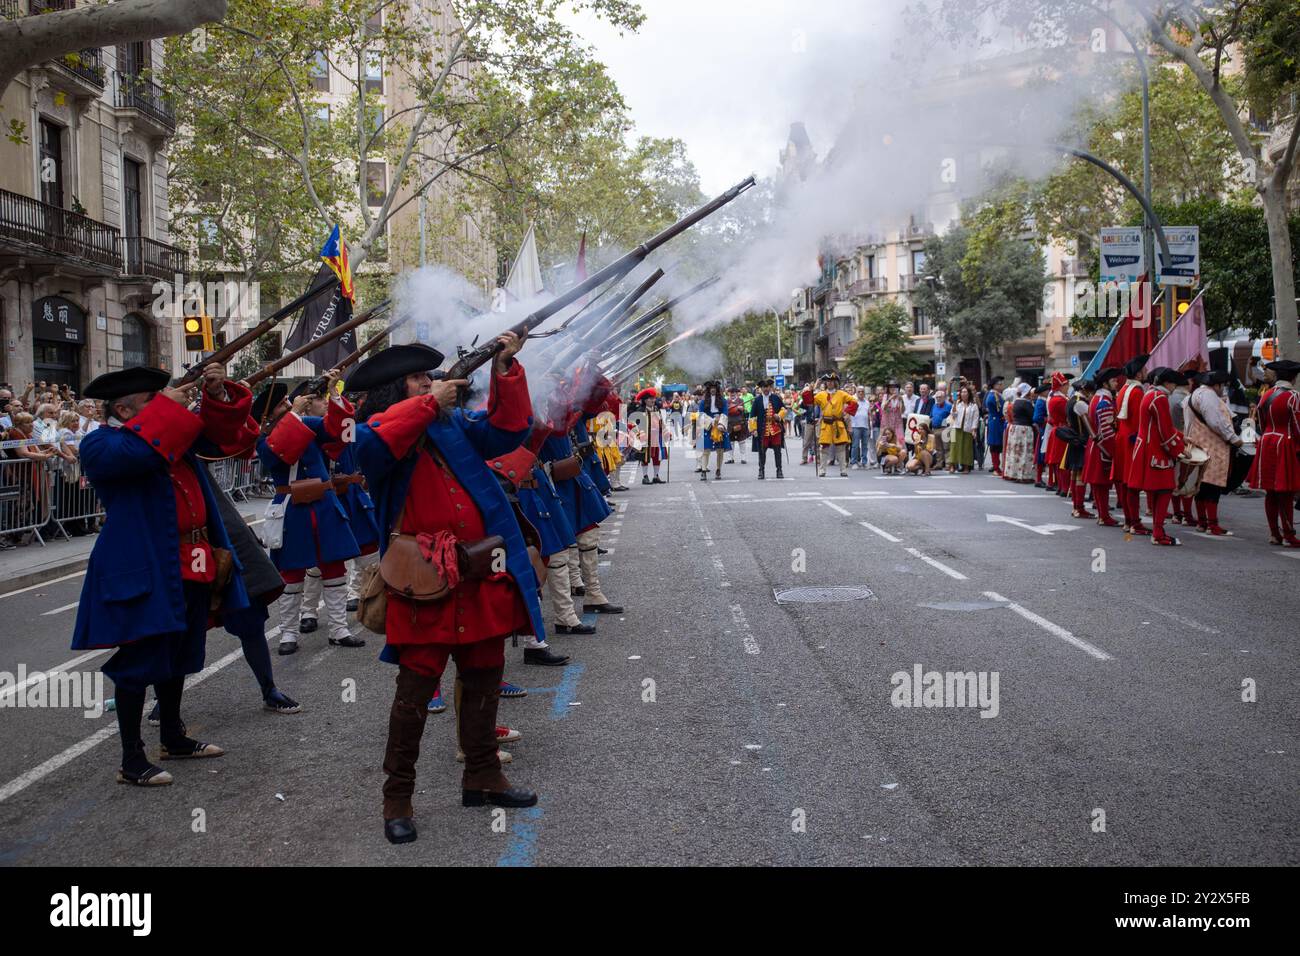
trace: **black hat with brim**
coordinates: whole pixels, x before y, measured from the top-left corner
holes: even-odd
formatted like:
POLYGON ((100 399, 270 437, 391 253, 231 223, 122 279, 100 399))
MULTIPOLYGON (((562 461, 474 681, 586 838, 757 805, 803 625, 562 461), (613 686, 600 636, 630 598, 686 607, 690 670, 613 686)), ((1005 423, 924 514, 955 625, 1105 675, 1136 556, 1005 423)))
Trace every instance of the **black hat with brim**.
POLYGON ((1226 385, 1231 381, 1232 377, 1227 371, 1221 370, 1203 372, 1198 378, 1200 384, 1209 386, 1220 385, 1226 385))
POLYGON ((402 379, 407 375, 436 370, 444 360, 443 354, 435 349, 418 343, 388 347, 361 363, 348 379, 345 386, 348 391, 370 391, 377 387, 402 379))
POLYGON ((1143 370, 1151 355, 1143 353, 1135 357, 1125 364, 1124 369, 1125 375, 1130 378, 1134 378, 1143 370))
POLYGON ((275 382, 258 393, 253 400, 249 410, 249 416, 260 422, 284 400, 288 392, 288 386, 282 382, 275 382))
POLYGON ((83 392, 83 397, 105 401, 112 401, 130 395, 141 393, 158 392, 169 384, 171 377, 167 371, 156 368, 139 366, 123 369, 98 376, 89 383, 83 392))
POLYGON ((1124 368, 1114 366, 1101 369, 1096 374, 1095 381, 1103 385, 1114 378, 1126 376, 1126 372, 1124 368))
POLYGON ((1176 386, 1184 386, 1188 384, 1188 379, 1186 375, 1176 369, 1166 367, 1162 367, 1152 372, 1152 380, 1154 384, 1159 385, 1170 384, 1176 386))
POLYGON ((293 388, 285 397, 291 402, 300 396, 307 393, 315 381, 315 379, 306 379, 293 388))
POLYGON ((1264 365, 1264 368, 1274 372, 1281 378, 1285 380, 1290 380, 1296 377, 1300 372, 1300 363, 1293 360, 1277 360, 1264 365))
POLYGON ((989 387, 991 388, 1004 381, 1005 381, 1005 376, 995 376, 989 383, 989 387))

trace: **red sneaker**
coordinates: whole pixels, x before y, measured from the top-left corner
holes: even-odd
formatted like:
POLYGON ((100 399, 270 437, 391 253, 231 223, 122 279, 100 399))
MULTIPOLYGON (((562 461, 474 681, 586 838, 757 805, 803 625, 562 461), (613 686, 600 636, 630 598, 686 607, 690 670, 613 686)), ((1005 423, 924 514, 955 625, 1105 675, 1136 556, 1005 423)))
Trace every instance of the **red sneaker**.
POLYGON ((1215 536, 1233 536, 1233 532, 1223 528, 1217 524, 1213 524, 1201 529, 1205 532, 1215 536))
POLYGON ((521 739, 522 734, 518 731, 505 726, 496 726, 495 731, 498 744, 508 743, 512 743, 521 739))

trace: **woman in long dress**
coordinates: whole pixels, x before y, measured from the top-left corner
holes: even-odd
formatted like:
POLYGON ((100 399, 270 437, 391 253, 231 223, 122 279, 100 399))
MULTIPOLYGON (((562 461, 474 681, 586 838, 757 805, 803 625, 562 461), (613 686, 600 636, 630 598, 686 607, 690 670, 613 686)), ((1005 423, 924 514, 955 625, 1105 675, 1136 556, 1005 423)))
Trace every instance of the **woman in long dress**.
POLYGON ((887 430, 892 430, 895 436, 904 434, 904 417, 905 405, 896 382, 891 381, 886 386, 886 394, 881 404, 879 429, 882 435, 887 430))
POLYGON ((1010 412, 1004 438, 1003 472, 1005 479, 1023 483, 1033 483, 1035 476, 1035 433, 1033 425, 1034 404, 1026 398, 1032 388, 1028 383, 1022 383, 1016 388, 1015 398, 1010 403, 1010 412))
POLYGON ((974 400, 969 386, 962 386, 959 392, 958 399, 948 423, 953 429, 953 438, 948 455, 948 471, 969 472, 973 469, 975 432, 979 422, 979 409, 974 400))

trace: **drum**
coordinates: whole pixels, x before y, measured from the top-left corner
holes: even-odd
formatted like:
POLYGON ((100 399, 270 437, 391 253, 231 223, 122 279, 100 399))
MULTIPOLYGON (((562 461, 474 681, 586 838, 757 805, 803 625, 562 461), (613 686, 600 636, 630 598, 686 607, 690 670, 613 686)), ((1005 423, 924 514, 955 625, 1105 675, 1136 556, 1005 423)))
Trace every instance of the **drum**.
POLYGON ((1199 489, 1203 467, 1209 459, 1208 453, 1197 445, 1185 445, 1183 453, 1179 456, 1177 464, 1177 486, 1173 493, 1176 497, 1193 497, 1199 489))

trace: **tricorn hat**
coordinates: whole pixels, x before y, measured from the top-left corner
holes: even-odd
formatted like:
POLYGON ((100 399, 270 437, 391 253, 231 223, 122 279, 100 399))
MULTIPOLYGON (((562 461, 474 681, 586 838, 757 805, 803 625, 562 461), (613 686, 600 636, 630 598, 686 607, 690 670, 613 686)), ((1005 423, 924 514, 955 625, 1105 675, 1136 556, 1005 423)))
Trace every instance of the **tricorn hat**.
POLYGON ((1227 371, 1221 370, 1213 370, 1201 373, 1198 377, 1199 384, 1210 386, 1227 384, 1231 381, 1232 377, 1227 371))
POLYGON ((285 383, 278 381, 266 387, 254 397, 248 414, 257 421, 263 421, 286 397, 289 389, 285 383))
POLYGON ((417 343, 389 347, 361 363, 348 378, 346 385, 347 391, 369 391, 379 386, 401 379, 410 374, 434 371, 444 362, 444 355, 436 349, 417 343))
POLYGON ((1186 375, 1176 369, 1166 367, 1162 367, 1155 370, 1152 374, 1152 380, 1155 385, 1171 384, 1175 386, 1184 386, 1189 383, 1186 375))
POLYGON ((1135 378, 1142 371, 1150 357, 1148 353, 1143 353, 1136 356, 1124 365, 1124 369, 1125 375, 1129 378, 1135 378))
POLYGON ((1124 377, 1126 373, 1123 368, 1115 366, 1110 366, 1100 369, 1096 374, 1095 379, 1098 384, 1105 385, 1111 378, 1124 377))
POLYGON ((87 398, 110 401, 129 395, 148 392, 156 392, 167 386, 171 377, 167 371, 153 367, 137 366, 103 374, 92 380, 85 388, 83 396, 87 398))
POLYGON ((1265 368, 1276 373, 1278 377, 1284 380, 1290 380, 1296 377, 1300 372, 1300 362, 1284 359, 1271 362, 1264 365, 1265 368))

